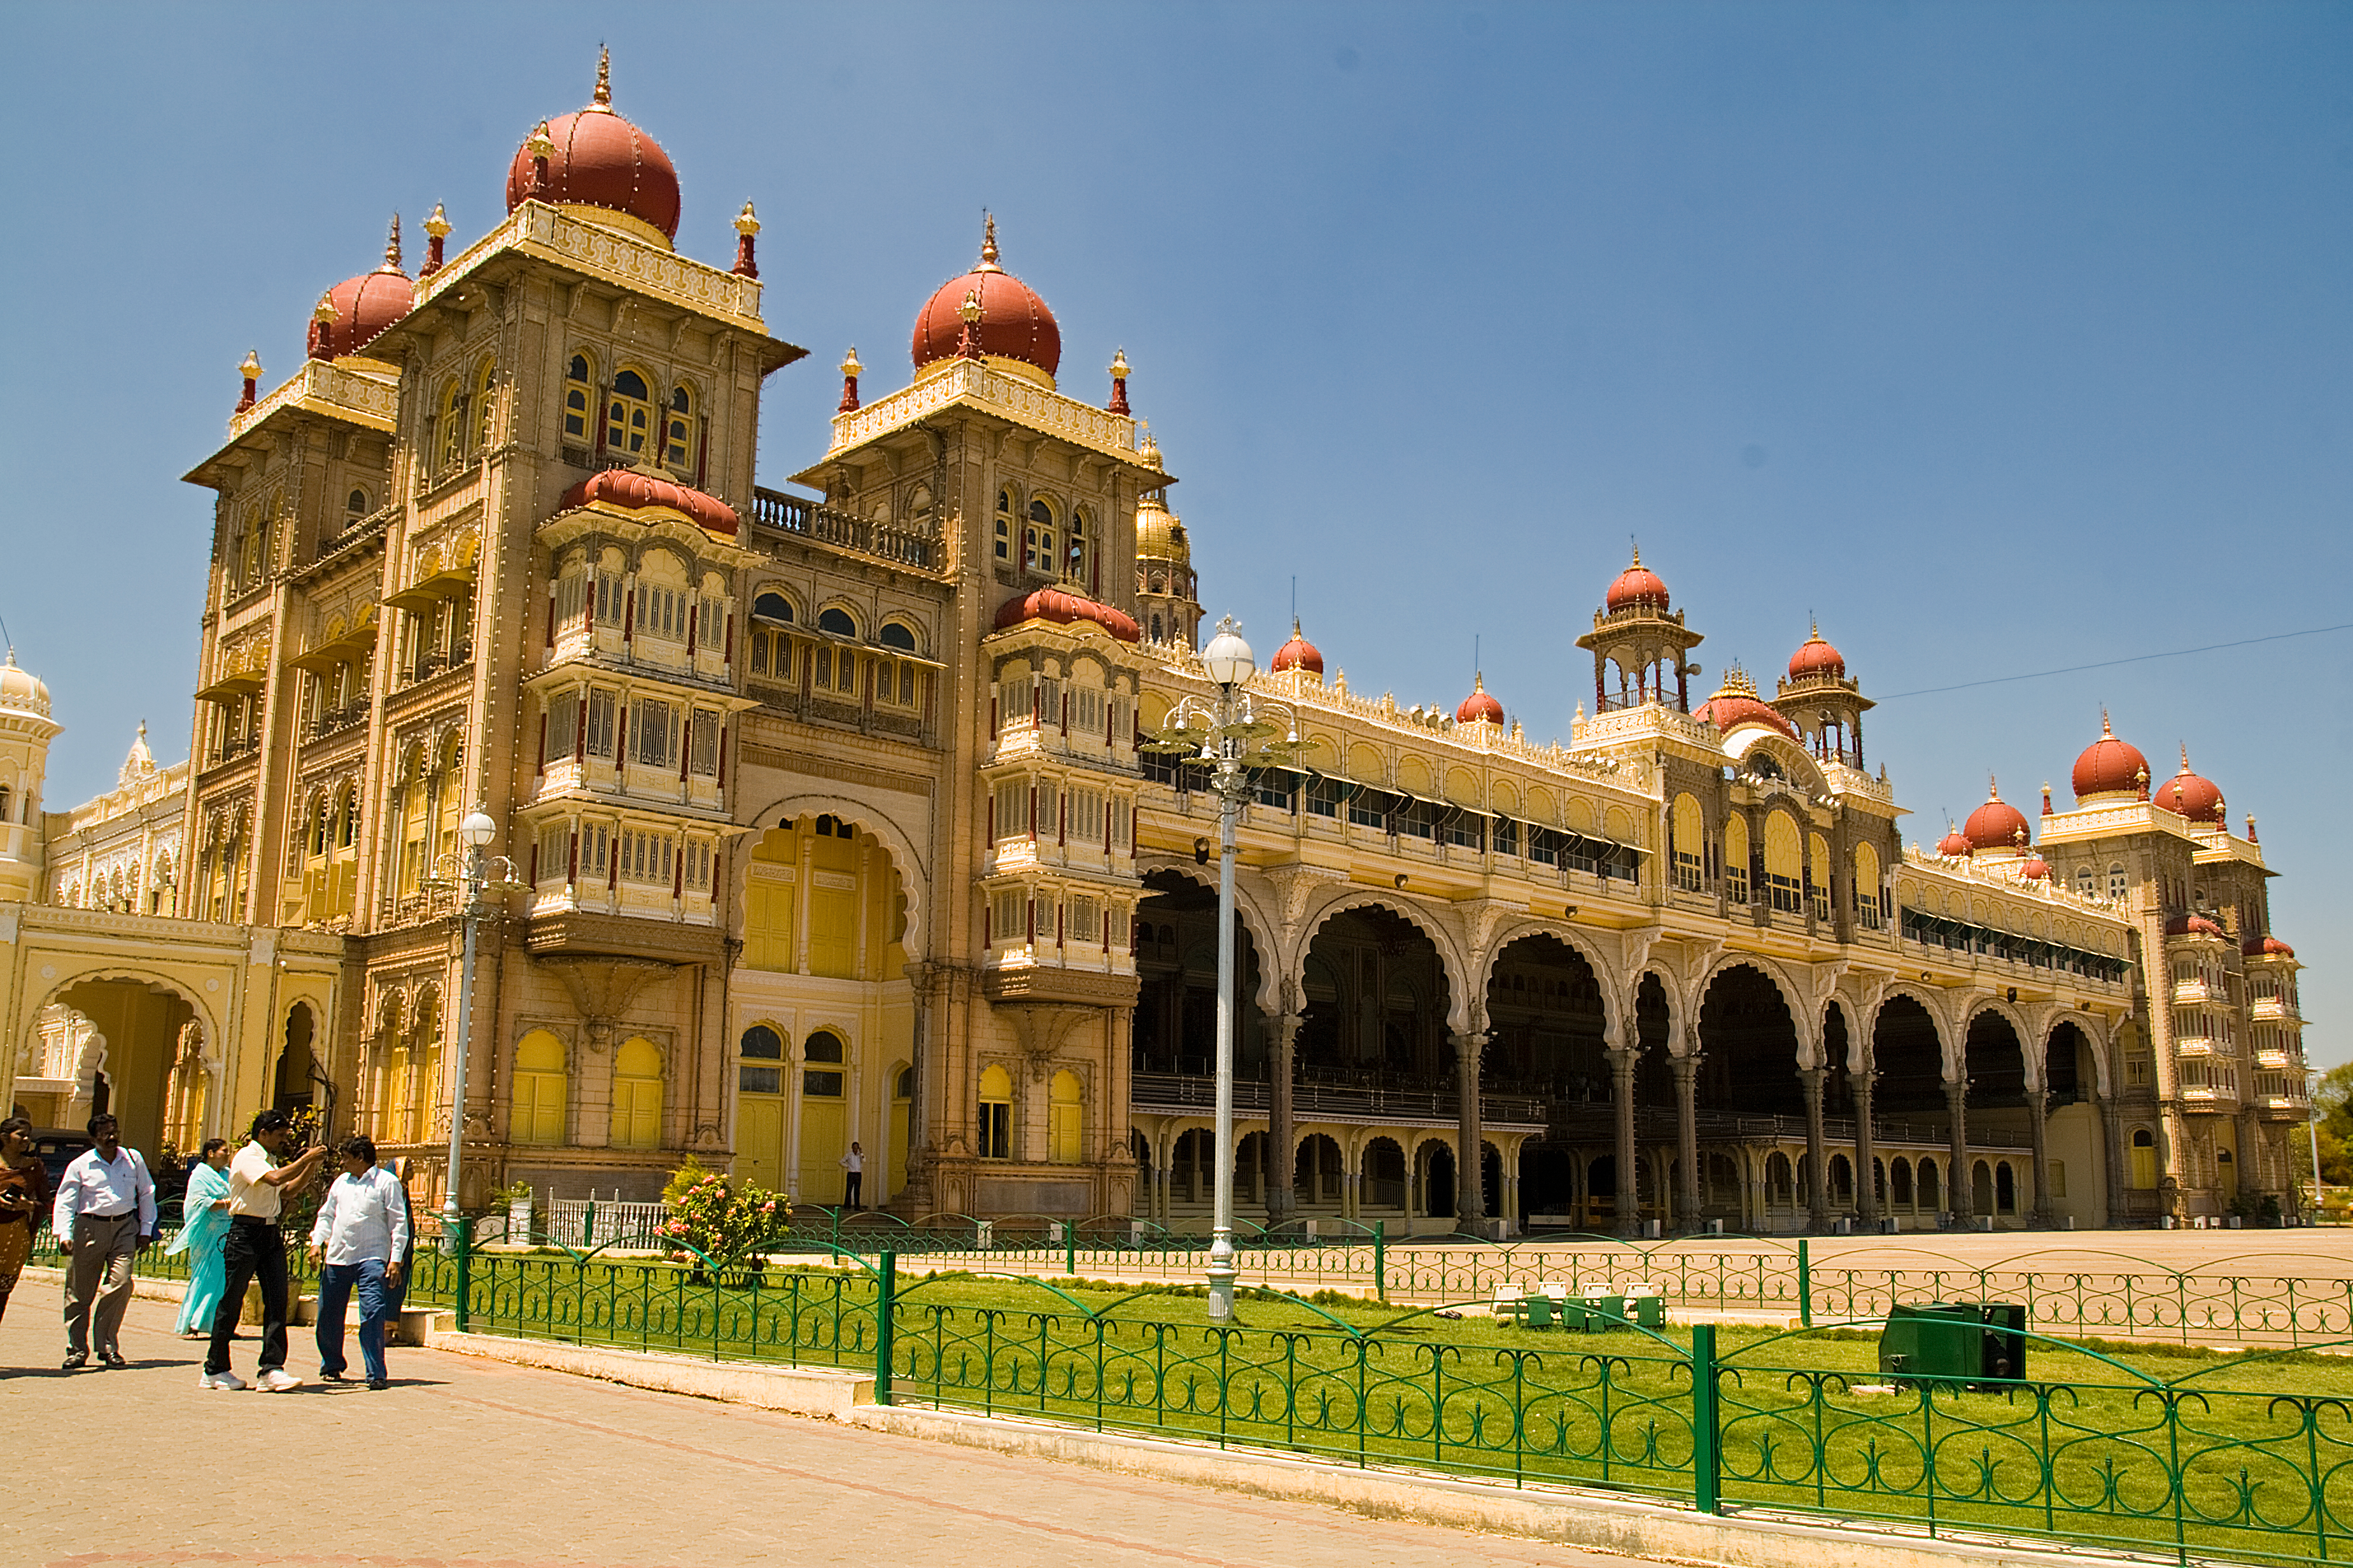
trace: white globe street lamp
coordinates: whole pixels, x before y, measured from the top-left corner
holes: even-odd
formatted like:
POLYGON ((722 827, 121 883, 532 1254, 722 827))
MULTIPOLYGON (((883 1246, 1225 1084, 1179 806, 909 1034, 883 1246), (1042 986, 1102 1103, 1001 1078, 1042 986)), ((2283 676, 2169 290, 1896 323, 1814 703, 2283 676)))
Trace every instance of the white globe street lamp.
POLYGON ((1230 1321, 1238 1268, 1233 1236, 1233 1072, 1235 963, 1235 878, 1237 818, 1252 784, 1252 770, 1286 762, 1299 747, 1295 718, 1282 703, 1254 701, 1244 689, 1256 671, 1254 657, 1231 616, 1226 616, 1198 657, 1214 691, 1208 699, 1190 693, 1177 700, 1152 750, 1188 755, 1211 768, 1210 787, 1220 800, 1215 1056, 1215 1155, 1211 1246, 1206 1271, 1211 1320, 1230 1321))
POLYGON ((480 925, 489 909, 486 895, 517 890, 526 886, 515 878, 513 862, 505 857, 485 857, 484 852, 497 836, 497 823, 479 809, 465 816, 456 833, 463 849, 462 857, 444 857, 456 861, 454 880, 439 879, 437 885, 459 889, 463 939, 458 1023, 456 1079, 450 1114, 448 1163, 442 1216, 444 1253, 454 1255, 465 1248, 464 1222, 459 1205, 463 1130, 467 1104, 471 1010, 480 925))

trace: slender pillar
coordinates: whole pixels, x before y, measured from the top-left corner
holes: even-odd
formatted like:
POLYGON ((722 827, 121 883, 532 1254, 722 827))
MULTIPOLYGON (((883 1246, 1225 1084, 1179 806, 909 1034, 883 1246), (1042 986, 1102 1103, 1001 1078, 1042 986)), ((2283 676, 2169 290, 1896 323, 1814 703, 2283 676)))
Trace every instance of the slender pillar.
POLYGON ((1968 1152, 1965 1102, 1967 1084, 1965 1080, 1946 1082, 1949 1122, 1948 1138, 1947 1205, 1955 1229, 1968 1229, 1972 1212, 1972 1177, 1968 1152))
POLYGON ((1453 1033, 1450 1037, 1458 1054, 1459 1118, 1457 1228, 1474 1234, 1485 1216, 1483 1193, 1483 1125, 1481 1102, 1481 1053, 1487 1036, 1481 1032, 1453 1033))
POLYGON ((1269 1156, 1272 1165, 1268 1186, 1266 1210, 1270 1226, 1280 1226, 1293 1218, 1297 1211, 1295 1131, 1293 1099, 1295 1038, 1303 1018, 1297 1013, 1284 1013, 1270 1017, 1270 1102, 1269 1156))
POLYGON ((1807 1196, 1810 1231, 1820 1233, 1830 1229, 1829 1199, 1827 1184, 1826 1145, 1822 1101, 1825 1069, 1818 1067, 1799 1068, 1806 1110, 1808 1150, 1807 1159, 1810 1173, 1807 1196))
POLYGON ((2049 1097, 2047 1090, 2037 1089, 2028 1093, 2033 1164, 2032 1182, 2032 1205, 2029 1222, 2037 1228, 2051 1228, 2055 1223, 2049 1189, 2048 1172, 2047 1125, 2049 1097))
POLYGON ((1670 1058, 1677 1104, 1679 1179, 1677 1183, 1675 1227, 1686 1232, 1698 1229, 1702 1218, 1695 1111, 1695 1077, 1700 1057, 1695 1053, 1670 1058))
POLYGON ((1875 1070, 1868 1059, 1859 1071, 1851 1068, 1850 1074, 1856 1121, 1855 1145, 1858 1191, 1858 1211, 1864 1229, 1875 1232, 1882 1214, 1876 1177, 1875 1137, 1873 1122, 1873 1097, 1875 1070))
POLYGON ((1641 1229, 1635 1165, 1635 1050, 1622 1047, 1608 1050, 1613 1074, 1616 1144, 1614 1158, 1617 1187, 1616 1205, 1619 1235, 1628 1237, 1636 1237, 1641 1229))

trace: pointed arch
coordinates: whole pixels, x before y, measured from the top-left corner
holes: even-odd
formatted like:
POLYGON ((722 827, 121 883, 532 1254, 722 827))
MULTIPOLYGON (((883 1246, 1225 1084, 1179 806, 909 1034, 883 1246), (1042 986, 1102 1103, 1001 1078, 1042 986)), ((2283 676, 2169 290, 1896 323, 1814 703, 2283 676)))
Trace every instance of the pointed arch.
POLYGON ((1453 933, 1413 900, 1400 899, 1371 889, 1339 887, 1314 904, 1299 929, 1297 951, 1286 958, 1286 980, 1297 994, 1303 994, 1308 952, 1317 932, 1335 916, 1359 909, 1378 909, 1405 921, 1430 942, 1439 958, 1440 973, 1448 988, 1446 1026, 1457 1033, 1469 1031, 1473 996, 1469 978, 1471 969, 1453 933))
MULTIPOLYGON (((744 824, 753 830, 741 840, 744 846, 756 844, 763 834, 806 816, 830 816, 858 827, 881 844, 898 876, 905 924, 900 944, 912 960, 925 952, 927 910, 923 895, 932 886, 925 859, 917 847, 918 837, 890 814, 863 800, 828 793, 800 792, 774 799, 751 814, 744 824)), ((744 873, 749 850, 738 853, 730 878, 730 929, 741 931, 744 920, 744 873)))

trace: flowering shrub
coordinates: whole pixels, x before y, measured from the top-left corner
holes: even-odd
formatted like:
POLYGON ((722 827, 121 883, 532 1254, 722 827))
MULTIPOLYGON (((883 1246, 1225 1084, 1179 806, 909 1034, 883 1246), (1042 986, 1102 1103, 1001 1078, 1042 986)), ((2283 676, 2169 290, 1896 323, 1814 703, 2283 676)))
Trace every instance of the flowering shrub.
MULTIPOLYGON (((716 1268, 732 1269, 755 1266, 760 1255, 788 1232, 789 1205, 784 1196, 747 1183, 739 1193, 725 1173, 707 1169, 691 1159, 675 1173, 664 1194, 670 1215, 659 1227, 664 1237, 695 1248, 716 1268)), ((702 1262, 688 1252, 672 1253, 672 1260, 702 1262)))

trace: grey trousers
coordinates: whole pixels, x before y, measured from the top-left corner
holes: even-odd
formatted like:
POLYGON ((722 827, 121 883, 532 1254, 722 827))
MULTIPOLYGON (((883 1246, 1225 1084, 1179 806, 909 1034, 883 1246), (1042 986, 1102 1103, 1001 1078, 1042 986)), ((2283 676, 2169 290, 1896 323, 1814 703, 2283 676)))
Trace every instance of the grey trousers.
POLYGON ((111 1217, 78 1215, 74 1224, 73 1247, 66 1272, 63 1314, 69 1353, 85 1354, 91 1349, 92 1328, 98 1351, 119 1353, 119 1331, 132 1296, 134 1260, 139 1234, 137 1213, 111 1217))

